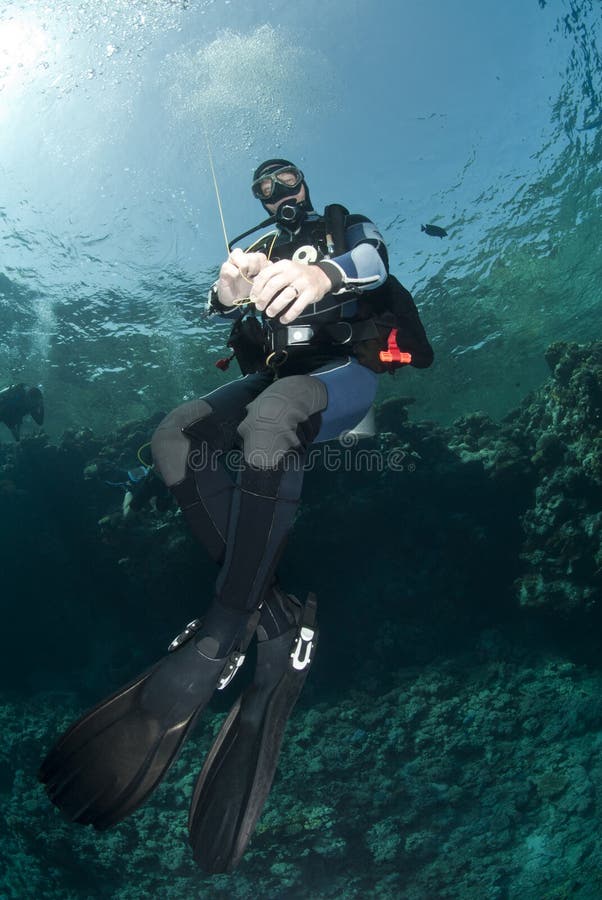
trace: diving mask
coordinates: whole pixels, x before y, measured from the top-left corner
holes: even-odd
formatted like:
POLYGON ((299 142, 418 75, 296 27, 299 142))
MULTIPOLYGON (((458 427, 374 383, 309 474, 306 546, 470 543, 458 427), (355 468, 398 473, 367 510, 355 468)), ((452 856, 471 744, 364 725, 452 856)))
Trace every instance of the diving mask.
POLYGON ((304 181, 303 173, 296 166, 283 166, 271 172, 263 174, 252 183, 252 191, 255 197, 263 202, 270 201, 277 201, 294 193, 304 181))

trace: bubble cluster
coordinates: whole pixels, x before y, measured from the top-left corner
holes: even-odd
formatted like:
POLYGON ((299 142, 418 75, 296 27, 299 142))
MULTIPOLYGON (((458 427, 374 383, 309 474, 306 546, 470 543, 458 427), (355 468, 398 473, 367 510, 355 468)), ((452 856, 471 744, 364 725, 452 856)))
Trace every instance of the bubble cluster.
POLYGON ((294 127, 307 126, 307 120, 319 109, 324 113, 332 102, 328 89, 328 64, 325 58, 298 45, 283 29, 264 24, 247 33, 224 30, 207 45, 186 47, 169 56, 164 63, 161 76, 167 87, 166 107, 177 124, 209 131, 214 142, 233 155, 249 150, 254 144, 257 136, 267 131, 285 137, 294 127))

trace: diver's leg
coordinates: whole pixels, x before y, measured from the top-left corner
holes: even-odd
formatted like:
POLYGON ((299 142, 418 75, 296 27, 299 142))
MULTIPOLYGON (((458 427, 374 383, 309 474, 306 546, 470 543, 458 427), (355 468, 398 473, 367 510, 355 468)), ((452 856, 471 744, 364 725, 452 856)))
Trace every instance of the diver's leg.
POLYGON ((238 429, 243 441, 244 455, 231 505, 226 542, 225 558, 216 583, 216 598, 222 604, 241 610, 252 610, 257 608, 272 580, 292 524, 301 492, 305 452, 320 430, 322 411, 326 409, 328 398, 326 387, 321 381, 306 375, 284 377, 273 383, 247 406, 247 414, 238 429))
MULTIPOLYGON (((253 683, 236 702, 212 746, 196 784, 189 819, 190 840, 195 858, 209 873, 231 871, 240 861, 268 795, 273 780, 286 724, 305 680, 313 655, 316 639, 314 598, 308 600, 304 608, 293 598, 283 594, 282 607, 290 617, 290 627, 258 628, 257 664, 253 683)), ((319 431, 322 411, 327 407, 327 391, 321 381, 306 376, 288 376, 272 385, 247 407, 247 416, 238 429, 244 441, 244 461, 233 498, 228 528, 226 556, 218 578, 215 606, 250 611, 261 603, 287 539, 301 491, 305 451, 319 431)), ((269 623, 264 613, 261 623, 269 623)))
POLYGON ((195 721, 220 683, 235 671, 239 646, 245 645, 256 628, 258 616, 214 605, 212 617, 205 621, 200 629, 148 670, 95 707, 78 721, 57 741, 42 764, 39 777, 45 785, 50 798, 71 820, 103 829, 116 824, 137 808, 154 789, 172 764, 195 721))
POLYGON ((366 416, 375 399, 379 376, 370 369, 362 365, 352 357, 332 361, 312 372, 310 377, 321 381, 327 390, 328 398, 328 408, 323 412, 320 430, 315 440, 319 442, 336 439, 356 426, 366 416))
POLYGON ((207 756, 194 788, 189 817, 189 837, 195 859, 207 873, 231 872, 239 863, 251 837, 272 785, 287 722, 306 679, 316 646, 315 600, 311 595, 303 608, 296 600, 295 617, 288 630, 270 638, 259 639, 255 675, 252 683, 237 700, 221 728, 207 756))
MULTIPOLYGON (((290 623, 278 602, 269 600, 277 564, 284 547, 301 493, 304 453, 320 429, 321 413, 327 406, 327 392, 322 382, 304 375, 284 378, 267 386, 258 394, 259 380, 250 383, 251 390, 258 395, 246 405, 246 416, 237 428, 245 448, 236 485, 232 485, 229 474, 221 465, 207 467, 207 451, 222 451, 233 444, 232 426, 240 409, 241 395, 233 390, 226 398, 223 389, 178 411, 162 423, 153 440, 153 452, 164 478, 195 525, 197 536, 204 536, 217 562, 223 560, 216 586, 216 596, 205 617, 203 627, 212 632, 215 620, 220 626, 227 611, 252 614, 266 602, 266 630, 278 618, 280 630, 286 630, 290 623), (203 465, 194 466, 191 451, 193 443, 197 450, 205 451, 203 465), (175 441, 176 429, 181 435, 175 449, 168 447, 169 441, 175 441), (192 414, 197 418, 184 421, 192 414), (208 402, 215 402, 215 411, 208 402)), ((245 378, 232 387, 244 386, 245 378)))
MULTIPOLYGON (((319 426, 319 404, 310 402, 324 396, 325 388, 297 385, 299 390, 273 391, 263 404, 248 403, 246 445, 256 446, 254 435, 264 433, 269 437, 267 465, 256 470, 244 463, 240 487, 235 492, 222 483, 210 499, 219 498, 208 517, 227 531, 227 543, 232 542, 235 552, 226 551, 221 584, 227 592, 232 581, 234 603, 214 601, 200 628, 151 668, 86 714, 59 739, 43 763, 39 774, 52 801, 73 820, 102 829, 113 826, 138 807, 155 788, 176 757, 186 736, 218 685, 230 677, 259 620, 258 606, 271 584, 278 555, 292 519, 291 510, 299 494, 299 472, 293 472, 292 486, 285 470, 280 471, 278 447, 291 454, 310 443, 319 426), (254 544, 262 584, 253 574, 252 599, 244 595, 245 579, 236 576, 234 570, 244 544, 240 539, 256 500, 260 507, 259 524, 266 540, 262 551, 260 542, 254 544), (229 498, 227 505, 220 493, 229 498), (223 513, 231 505, 230 515, 223 513)), ((180 441, 174 453, 165 453, 161 469, 171 487, 187 479, 188 445, 180 441)), ((220 541, 214 536, 215 557, 219 558, 220 541)), ((205 418, 206 407, 196 409, 205 418)), ((243 568, 248 581, 248 566, 243 568)))
MULTIPOLYGON (((279 462, 297 452, 301 462, 305 448, 313 440, 328 440, 355 426, 365 415, 374 399, 375 381, 348 361, 337 361, 298 381, 286 378, 261 394, 248 408, 248 416, 238 429, 244 439, 245 461, 250 465, 240 473, 238 493, 233 496, 226 557, 218 582, 218 596, 241 607, 255 602, 285 542, 301 487, 300 470, 292 477, 279 462)), ((305 607, 285 595, 285 605, 294 619, 288 629, 274 628, 269 634, 258 629, 257 666, 253 683, 236 702, 215 740, 196 783, 189 818, 189 836, 195 859, 208 873, 231 872, 240 861, 260 815, 274 778, 285 727, 309 671, 317 637, 314 602, 309 600, 305 607)))
MULTIPOLYGON (((234 480, 219 459, 241 441, 237 433, 237 426, 246 414, 246 406, 271 384, 272 373, 260 373, 235 381, 199 399, 178 407, 161 422, 153 435, 152 450, 156 467, 181 508, 184 516, 194 536, 206 549, 212 559, 221 565, 226 549, 226 538, 232 498, 235 488, 234 480)), ((292 621, 291 614, 282 598, 288 595, 276 589, 267 593, 261 612, 259 627, 272 637, 289 629, 292 621)))
MULTIPOLYGON (((52 801, 73 820, 103 829, 114 825, 139 806, 159 782, 175 758, 191 727, 219 684, 231 674, 239 652, 248 642, 257 625, 258 614, 224 607, 215 603, 201 627, 149 670, 99 704, 72 726, 54 746, 42 764, 40 776, 52 801)), ((206 401, 197 401, 168 418, 154 442, 159 471, 170 486, 187 478, 187 458, 190 447, 187 438, 175 439, 181 427, 206 411, 206 401)), ((208 500, 207 525, 204 532, 210 539, 215 558, 223 557, 224 543, 219 530, 226 531, 232 484, 226 473, 218 471, 215 492, 208 500), (217 530, 211 523, 218 521, 217 530)), ((240 411, 233 419, 233 434, 241 416, 240 411)), ((247 401, 257 394, 252 388, 246 395, 247 401)), ((224 415, 224 435, 227 431, 228 416, 224 415)))
POLYGON ((232 477, 221 462, 221 456, 233 448, 238 439, 236 428, 245 415, 245 407, 271 382, 271 373, 259 373, 232 382, 201 398, 179 406, 162 420, 152 437, 152 452, 155 466, 180 507, 193 535, 205 548, 214 561, 221 563, 225 552, 225 541, 234 485, 232 477))

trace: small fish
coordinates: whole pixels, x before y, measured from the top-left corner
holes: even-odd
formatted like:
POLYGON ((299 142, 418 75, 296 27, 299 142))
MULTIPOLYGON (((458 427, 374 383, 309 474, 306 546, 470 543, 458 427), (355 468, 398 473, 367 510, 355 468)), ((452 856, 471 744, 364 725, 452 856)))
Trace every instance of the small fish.
POLYGON ((447 232, 445 229, 435 225, 429 224, 425 225, 421 225, 421 231, 431 236, 436 237, 442 238, 447 236, 447 232))

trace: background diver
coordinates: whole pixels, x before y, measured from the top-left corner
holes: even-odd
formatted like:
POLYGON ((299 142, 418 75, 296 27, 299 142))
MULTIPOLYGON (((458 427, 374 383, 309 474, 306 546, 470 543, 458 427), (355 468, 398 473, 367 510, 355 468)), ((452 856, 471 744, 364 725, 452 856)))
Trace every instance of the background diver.
POLYGON ((29 387, 23 383, 19 383, 0 390, 0 421, 8 427, 16 441, 20 441, 20 432, 22 423, 25 416, 29 415, 40 427, 44 421, 44 405, 42 391, 37 387, 29 387))
POLYGON ((75 723, 50 751, 39 772, 52 801, 74 821, 104 829, 116 824, 139 806, 162 779, 212 693, 229 682, 241 664, 253 634, 257 637, 257 661, 253 682, 238 699, 217 736, 195 785, 189 819, 189 832, 195 858, 208 873, 233 871, 242 857, 271 786, 286 724, 310 668, 317 639, 314 595, 303 604, 280 588, 276 573, 300 498, 305 454, 312 443, 331 440, 357 425, 372 407, 379 373, 407 364, 428 367, 434 358, 410 294, 388 272, 388 256, 381 236, 372 221, 332 204, 322 216, 314 212, 303 173, 288 160, 270 159, 256 169, 251 188, 270 217, 260 224, 276 226, 246 251, 232 249, 209 296, 210 314, 234 322, 229 343, 245 375, 173 411, 160 423, 151 440, 154 465, 178 503, 193 534, 219 566, 214 596, 202 621, 196 620, 172 642, 168 655, 75 723), (224 464, 223 454, 236 447, 242 456, 235 479, 224 464))
MULTIPOLYGON (((163 481, 156 473, 152 464, 148 464, 141 459, 139 451, 151 445, 146 443, 138 452, 138 458, 135 464, 127 468, 101 462, 95 463, 91 470, 95 476, 101 479, 105 485, 122 489, 124 493, 121 505, 120 516, 124 519, 130 517, 132 513, 138 513, 146 506, 152 503, 158 512, 164 512, 170 506, 173 501, 163 481)), ((106 521, 114 517, 107 515, 106 521)))

